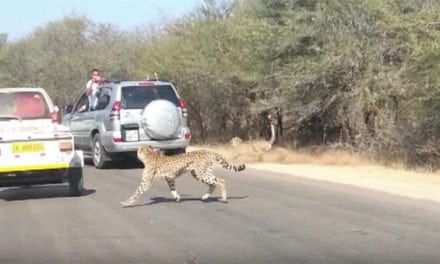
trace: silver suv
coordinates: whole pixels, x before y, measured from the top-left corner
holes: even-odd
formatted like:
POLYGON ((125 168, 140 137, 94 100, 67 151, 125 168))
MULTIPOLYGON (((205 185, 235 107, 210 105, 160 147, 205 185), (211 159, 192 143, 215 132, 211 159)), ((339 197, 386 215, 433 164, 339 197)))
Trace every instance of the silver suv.
POLYGON ((94 108, 89 107, 88 95, 82 94, 75 104, 69 105, 66 109, 66 113, 62 120, 62 124, 67 125, 73 134, 75 141, 75 147, 82 150, 92 157, 93 163, 96 168, 106 168, 111 161, 130 157, 134 158, 137 150, 140 145, 146 144, 161 150, 167 155, 177 154, 185 152, 191 138, 190 130, 187 124, 187 111, 184 100, 180 97, 172 83, 162 80, 145 80, 141 81, 108 81, 99 85, 94 108))

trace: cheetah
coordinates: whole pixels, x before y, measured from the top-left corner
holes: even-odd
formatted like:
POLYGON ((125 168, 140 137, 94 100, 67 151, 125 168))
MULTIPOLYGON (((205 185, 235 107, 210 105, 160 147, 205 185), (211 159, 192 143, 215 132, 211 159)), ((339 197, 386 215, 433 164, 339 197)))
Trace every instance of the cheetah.
POLYGON ((137 155, 138 159, 143 163, 145 167, 142 175, 142 179, 140 184, 133 194, 127 199, 120 204, 124 207, 133 205, 140 196, 147 191, 151 184, 153 179, 157 177, 165 179, 168 185, 172 195, 176 202, 180 202, 180 196, 175 186, 175 179, 189 170, 193 178, 203 183, 208 185, 208 191, 202 195, 201 200, 206 201, 214 191, 218 185, 221 193, 221 201, 227 203, 227 193, 225 180, 217 177, 212 174, 212 167, 214 162, 219 163, 224 169, 237 172, 245 169, 245 164, 230 165, 223 156, 215 152, 205 150, 201 150, 170 156, 165 156, 146 145, 138 147, 137 155))

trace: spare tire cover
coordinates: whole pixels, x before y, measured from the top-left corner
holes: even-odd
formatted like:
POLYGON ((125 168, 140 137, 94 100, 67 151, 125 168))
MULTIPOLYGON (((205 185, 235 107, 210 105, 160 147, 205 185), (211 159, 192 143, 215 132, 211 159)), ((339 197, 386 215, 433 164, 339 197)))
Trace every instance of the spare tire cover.
POLYGON ((179 113, 175 104, 167 100, 154 100, 145 107, 142 113, 142 119, 141 123, 143 128, 149 137, 153 139, 166 139, 171 137, 174 135, 179 124, 179 113))

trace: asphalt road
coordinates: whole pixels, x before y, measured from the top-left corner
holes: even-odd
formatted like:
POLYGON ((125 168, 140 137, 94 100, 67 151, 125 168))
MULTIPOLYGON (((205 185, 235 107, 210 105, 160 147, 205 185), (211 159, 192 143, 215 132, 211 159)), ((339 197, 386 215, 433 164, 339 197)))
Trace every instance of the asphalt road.
POLYGON ((199 198, 206 190, 205 186, 186 175, 177 180, 177 187, 183 197, 180 203, 174 202, 164 181, 159 179, 154 182, 152 187, 132 208, 121 208, 119 203, 130 195, 139 183, 141 168, 129 167, 121 169, 97 170, 89 166, 85 170, 85 185, 87 189, 83 197, 67 197, 68 190, 66 186, 53 186, 7 189, 0 189, 0 263, 217 263, 436 263, 440 263, 440 204, 394 196, 365 189, 249 169, 241 173, 228 173, 219 168, 214 171, 227 179, 230 200, 228 204, 220 203, 217 191, 209 202, 202 202, 199 198))

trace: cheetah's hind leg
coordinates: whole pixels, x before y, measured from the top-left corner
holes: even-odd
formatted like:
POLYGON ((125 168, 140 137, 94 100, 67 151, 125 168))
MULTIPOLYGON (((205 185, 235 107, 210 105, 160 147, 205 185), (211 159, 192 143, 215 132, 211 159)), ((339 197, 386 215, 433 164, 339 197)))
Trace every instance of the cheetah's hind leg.
POLYGON ((204 176, 200 177, 201 182, 202 182, 208 185, 208 191, 203 195, 201 199, 205 202, 215 190, 217 186, 219 186, 221 193, 221 200, 223 203, 227 203, 227 194, 226 189, 225 180, 219 178, 212 174, 212 170, 208 169, 202 175, 204 176))
POLYGON ((216 186, 213 184, 208 184, 208 191, 204 194, 202 195, 201 199, 202 201, 206 201, 215 190, 216 186))
MULTIPOLYGON (((214 191, 216 187, 215 185, 211 184, 207 184, 203 179, 199 177, 200 174, 204 174, 202 173, 194 171, 196 170, 191 170, 191 173, 192 177, 198 181, 200 181, 208 185, 208 191, 204 194, 202 195, 201 199, 202 201, 206 201, 214 191)), ((206 173, 209 173, 208 169, 206 173)))

